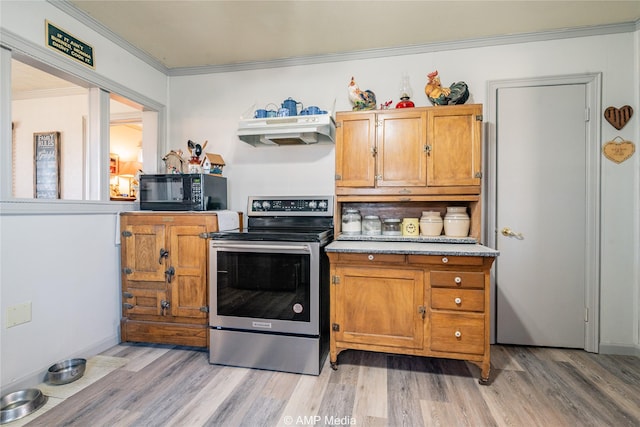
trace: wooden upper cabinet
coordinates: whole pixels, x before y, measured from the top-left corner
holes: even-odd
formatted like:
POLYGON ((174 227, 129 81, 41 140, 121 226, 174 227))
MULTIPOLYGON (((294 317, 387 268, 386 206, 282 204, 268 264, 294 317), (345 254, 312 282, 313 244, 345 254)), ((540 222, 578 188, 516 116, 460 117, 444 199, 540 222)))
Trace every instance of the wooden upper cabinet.
POLYGON ((338 124, 336 134, 336 187, 374 187, 375 183, 376 119, 376 113, 337 113, 338 124))
POLYGON ((481 143, 482 121, 482 105, 462 105, 453 107, 437 107, 430 110, 428 116, 427 128, 428 152, 428 164, 427 178, 429 186, 479 186, 481 182, 481 143))
POLYGON ((481 181, 481 153, 482 105, 473 105, 426 107, 402 109, 337 113, 336 160, 336 194, 382 194, 386 195, 435 194, 445 191, 449 194, 463 194, 478 193, 481 181))
POLYGON ((410 109, 406 111, 395 111, 379 115, 377 121, 377 166, 376 185, 382 187, 427 186, 426 149, 427 144, 426 137, 426 127, 427 115, 425 110, 410 109))

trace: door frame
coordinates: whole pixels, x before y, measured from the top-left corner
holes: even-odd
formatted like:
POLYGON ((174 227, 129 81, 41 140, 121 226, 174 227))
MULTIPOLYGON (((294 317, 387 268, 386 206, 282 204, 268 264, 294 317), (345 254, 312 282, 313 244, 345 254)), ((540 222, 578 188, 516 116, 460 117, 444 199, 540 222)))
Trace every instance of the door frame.
MULTIPOLYGON (((587 184, 586 238, 585 253, 586 261, 585 282, 585 351, 599 353, 600 285, 600 223, 601 201, 600 187, 601 177, 601 99, 602 73, 581 74, 487 81, 487 109, 485 153, 485 185, 485 239, 489 247, 496 248, 498 230, 497 217, 497 152, 498 138, 496 124, 499 89, 509 88, 581 84, 586 86, 587 122, 586 136, 587 140, 586 162, 587 184)), ((495 344, 496 334, 496 297, 497 267, 501 257, 497 257, 491 277, 491 342, 495 344)))

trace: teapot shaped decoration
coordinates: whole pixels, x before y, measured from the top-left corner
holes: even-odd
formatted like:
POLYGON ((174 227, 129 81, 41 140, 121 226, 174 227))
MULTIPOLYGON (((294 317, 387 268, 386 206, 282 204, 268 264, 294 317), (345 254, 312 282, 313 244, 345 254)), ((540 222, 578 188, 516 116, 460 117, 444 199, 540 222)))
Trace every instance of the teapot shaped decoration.
POLYGON ((285 100, 284 100, 282 104, 282 108, 285 108, 289 110, 289 116, 296 116, 298 113, 297 105, 300 104, 303 109, 303 104, 294 100, 290 97, 285 100))

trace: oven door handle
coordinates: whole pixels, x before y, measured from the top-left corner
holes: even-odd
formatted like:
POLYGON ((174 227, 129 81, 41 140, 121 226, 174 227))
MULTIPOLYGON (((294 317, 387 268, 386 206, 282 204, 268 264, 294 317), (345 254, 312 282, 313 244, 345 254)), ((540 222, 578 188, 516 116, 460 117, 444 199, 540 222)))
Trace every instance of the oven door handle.
POLYGON ((290 250, 294 250, 299 251, 310 252, 310 249, 308 245, 264 245, 242 244, 231 244, 225 243, 224 245, 218 246, 213 246, 219 250, 232 249, 255 250, 267 251, 290 250))

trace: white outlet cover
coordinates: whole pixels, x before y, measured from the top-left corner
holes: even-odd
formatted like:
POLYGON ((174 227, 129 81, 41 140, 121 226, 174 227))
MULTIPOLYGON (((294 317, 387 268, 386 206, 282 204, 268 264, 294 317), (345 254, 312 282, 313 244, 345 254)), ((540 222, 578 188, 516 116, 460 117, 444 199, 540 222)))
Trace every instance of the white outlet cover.
POLYGON ((24 303, 9 307, 7 311, 7 328, 9 328, 21 324, 26 323, 31 321, 31 302, 24 303))

